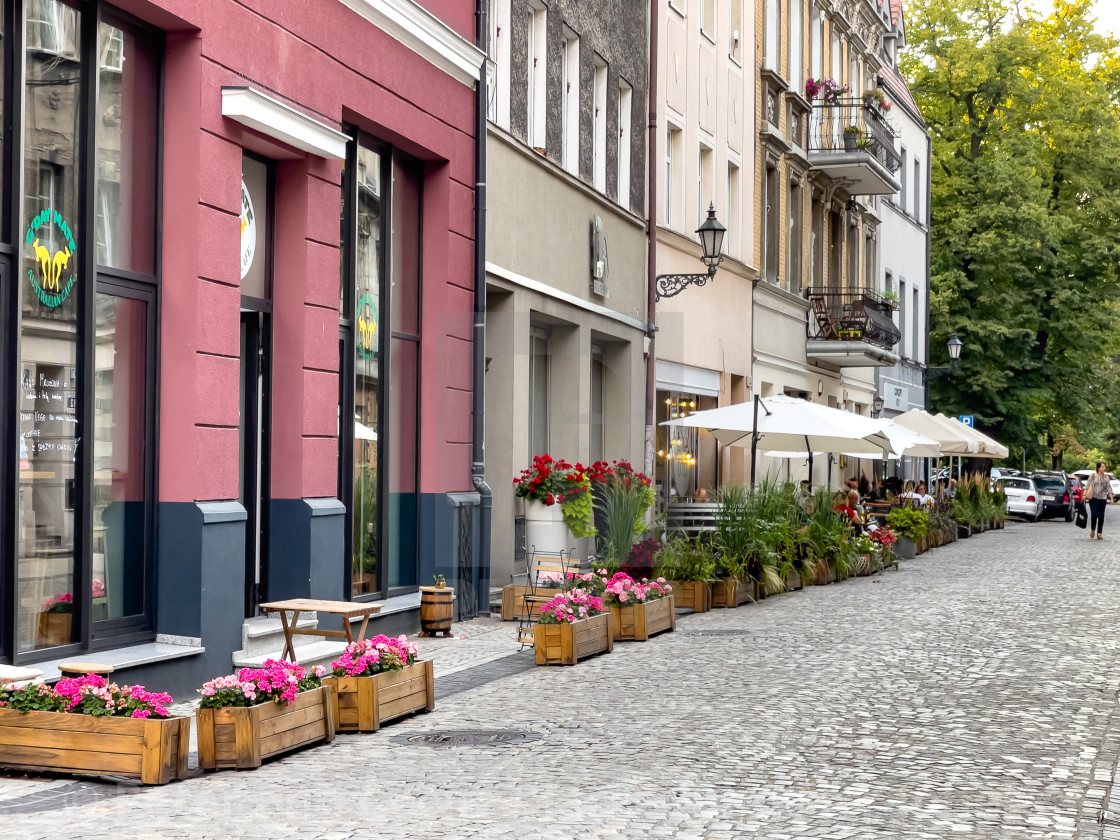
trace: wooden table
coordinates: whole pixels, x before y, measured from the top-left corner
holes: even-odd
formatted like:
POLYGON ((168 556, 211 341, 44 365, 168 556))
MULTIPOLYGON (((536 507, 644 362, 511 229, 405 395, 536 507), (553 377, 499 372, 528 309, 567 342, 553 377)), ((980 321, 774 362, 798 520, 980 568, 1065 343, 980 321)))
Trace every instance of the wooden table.
POLYGON ((363 641, 370 616, 380 613, 381 605, 361 602, 333 601, 300 598, 261 604, 260 609, 265 613, 279 612, 285 638, 285 648, 281 658, 286 657, 291 661, 296 661, 292 639, 293 635, 311 635, 332 638, 344 638, 350 643, 355 642, 350 625, 350 619, 361 616, 362 620, 356 641, 363 641), (297 626, 300 612, 312 612, 325 613, 342 616, 343 630, 330 630, 319 628, 301 628, 297 626), (292 613, 291 623, 288 619, 288 612, 292 613))

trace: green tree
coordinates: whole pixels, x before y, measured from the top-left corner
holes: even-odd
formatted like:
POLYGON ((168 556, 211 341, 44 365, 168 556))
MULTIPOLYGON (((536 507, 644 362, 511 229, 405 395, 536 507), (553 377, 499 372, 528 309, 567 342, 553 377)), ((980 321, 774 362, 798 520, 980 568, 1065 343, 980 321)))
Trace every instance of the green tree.
POLYGON ((1118 381, 1111 357, 1117 350, 1116 328, 1120 297, 1117 273, 1120 244, 1115 232, 1120 209, 1120 68, 1116 42, 1093 33, 1092 0, 1057 0, 1052 15, 1033 13, 1011 0, 931 0, 908 7, 907 36, 911 49, 902 63, 933 136, 931 268, 931 346, 939 350, 954 330, 966 345, 958 370, 931 383, 931 403, 948 414, 972 413, 980 424, 1033 459, 1081 448, 1077 439, 1111 427, 1106 398, 1118 381))

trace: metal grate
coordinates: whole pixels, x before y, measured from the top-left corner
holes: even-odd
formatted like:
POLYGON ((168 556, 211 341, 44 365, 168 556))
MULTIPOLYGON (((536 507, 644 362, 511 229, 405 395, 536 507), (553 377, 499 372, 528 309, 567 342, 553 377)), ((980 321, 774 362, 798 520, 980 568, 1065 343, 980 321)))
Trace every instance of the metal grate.
POLYGON ((751 631, 743 629, 712 629, 708 630, 678 631, 675 635, 679 636, 696 637, 729 637, 746 636, 751 635, 751 631))
POLYGON ((476 582, 477 566, 475 559, 475 547, 473 543, 473 521, 477 506, 465 505, 458 506, 459 532, 457 583, 458 590, 456 602, 457 622, 475 618, 478 611, 478 600, 476 594, 476 582))
POLYGON ((522 730, 448 730, 397 736, 392 739, 399 744, 433 747, 476 746, 483 747, 520 745, 540 740, 542 736, 538 733, 522 730))

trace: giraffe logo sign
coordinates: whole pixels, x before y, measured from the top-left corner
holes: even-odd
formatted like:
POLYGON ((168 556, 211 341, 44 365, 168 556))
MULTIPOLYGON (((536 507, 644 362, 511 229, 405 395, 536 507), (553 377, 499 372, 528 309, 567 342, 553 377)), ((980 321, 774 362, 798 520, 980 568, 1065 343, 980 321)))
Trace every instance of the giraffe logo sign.
POLYGON ((257 238, 255 213, 249 189, 242 179, 241 190, 242 210, 240 215, 241 235, 241 280, 245 279, 252 267, 255 256, 257 238))
POLYGON ((31 221, 25 235, 25 241, 31 250, 36 263, 36 268, 29 268, 27 274, 32 288, 43 305, 52 308, 58 307, 69 297, 76 283, 76 275, 67 269, 71 258, 77 250, 73 235, 67 223, 58 212, 48 208, 41 211, 31 221), (55 239, 63 239, 63 244, 59 249, 52 251, 50 246, 55 239))
POLYGON ((356 313, 358 333, 357 338, 357 351, 360 358, 370 361, 376 357, 378 340, 377 329, 378 311, 374 297, 367 293, 360 298, 357 304, 356 313))

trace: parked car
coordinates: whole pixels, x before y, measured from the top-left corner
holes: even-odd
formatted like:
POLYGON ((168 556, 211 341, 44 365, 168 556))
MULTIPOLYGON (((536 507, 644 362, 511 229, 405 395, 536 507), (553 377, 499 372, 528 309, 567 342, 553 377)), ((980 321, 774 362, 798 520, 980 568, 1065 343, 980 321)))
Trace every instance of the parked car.
MULTIPOLYGON (((1111 473, 1106 473, 1109 479, 1111 488, 1113 495, 1116 499, 1120 499, 1120 481, 1111 473)), ((1078 477, 1083 485, 1087 482, 1088 478, 1094 473, 1094 470, 1085 469, 1076 471, 1070 475, 1078 477)))
POLYGON ((1041 495, 1031 478, 1021 477, 1007 477, 999 479, 997 484, 1003 491, 1007 499, 1006 508, 1008 514, 1021 516, 1032 522, 1036 522, 1041 518, 1043 507, 1041 495))
POLYGON ((1074 516, 1074 500, 1068 480, 1065 474, 1061 472, 1035 472, 1031 477, 1040 494, 1043 505, 1042 518, 1061 516, 1068 522, 1072 521, 1074 516))
POLYGON ((1074 500, 1075 507, 1083 503, 1083 495, 1084 489, 1081 480, 1075 475, 1069 475, 1068 479, 1074 500))

